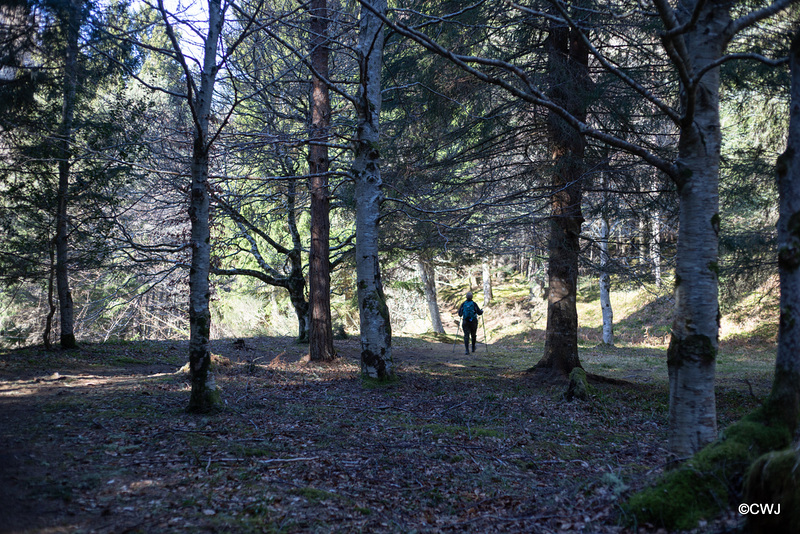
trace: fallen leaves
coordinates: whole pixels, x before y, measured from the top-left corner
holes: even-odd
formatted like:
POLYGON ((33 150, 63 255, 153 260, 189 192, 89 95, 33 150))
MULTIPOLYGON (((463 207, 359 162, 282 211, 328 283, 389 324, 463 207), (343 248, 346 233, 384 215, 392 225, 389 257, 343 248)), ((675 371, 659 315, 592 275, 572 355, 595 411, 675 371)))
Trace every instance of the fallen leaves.
MULTIPOLYGON (((137 369, 132 351, 122 363, 81 369, 78 361, 47 371, 45 380, 9 379, 0 389, 6 421, 1 444, 16 458, 5 474, 27 484, 23 498, 58 509, 49 519, 26 512, 27 527, 70 524, 83 531, 112 532, 188 531, 277 532, 509 532, 622 534, 616 513, 619 497, 629 488, 646 483, 648 474, 662 467, 665 411, 639 409, 653 394, 604 385, 602 406, 562 402, 559 390, 533 387, 523 374, 491 368, 416 364, 412 351, 403 352, 400 381, 384 388, 362 384, 357 361, 345 359, 331 365, 317 366, 301 363, 290 347, 247 341, 247 351, 231 351, 217 375, 228 407, 221 413, 208 417, 188 416, 182 411, 187 399, 185 376, 149 366, 137 369)), ((90 357, 101 362, 114 362, 94 346, 90 357)))

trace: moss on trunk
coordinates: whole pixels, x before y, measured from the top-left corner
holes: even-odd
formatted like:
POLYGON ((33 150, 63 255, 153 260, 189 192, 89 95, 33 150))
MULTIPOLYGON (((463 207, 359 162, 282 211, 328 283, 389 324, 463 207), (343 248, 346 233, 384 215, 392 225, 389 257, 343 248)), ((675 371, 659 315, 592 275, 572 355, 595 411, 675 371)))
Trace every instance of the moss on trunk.
POLYGON ((791 433, 787 427, 769 417, 768 408, 762 408, 726 429, 721 438, 706 447, 677 469, 666 472, 656 484, 631 496, 622 508, 629 522, 637 524, 648 523, 663 526, 669 529, 692 529, 699 520, 713 518, 732 504, 740 504, 743 481, 751 463, 764 453, 786 447, 791 442, 791 433))
POLYGON ((589 386, 586 372, 580 367, 576 367, 571 372, 569 376, 569 384, 565 396, 567 401, 571 401, 576 398, 580 400, 588 400, 590 395, 590 386, 589 386))
POLYGON ((792 447, 779 451, 770 452, 758 458, 749 469, 745 485, 745 495, 743 502, 749 504, 773 505, 772 514, 760 509, 758 513, 748 514, 748 524, 751 534, 769 534, 785 532, 800 533, 800 449, 792 447))

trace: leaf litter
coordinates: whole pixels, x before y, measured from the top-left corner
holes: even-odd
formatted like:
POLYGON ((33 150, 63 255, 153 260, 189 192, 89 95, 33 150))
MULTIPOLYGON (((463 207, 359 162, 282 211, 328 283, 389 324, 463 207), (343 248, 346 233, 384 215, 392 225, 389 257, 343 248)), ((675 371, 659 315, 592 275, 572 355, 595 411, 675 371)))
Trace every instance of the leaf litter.
MULTIPOLYGON (((33 349, 0 353, 0 442, 2 452, 0 532, 143 532, 498 533, 502 532, 626 534, 635 530, 624 526, 618 503, 630 492, 648 483, 666 466, 666 387, 597 385, 597 393, 589 402, 564 402, 564 387, 536 385, 526 373, 498 365, 491 359, 452 354, 449 344, 397 344, 398 381, 379 386, 360 379, 356 341, 339 342, 340 360, 319 366, 302 361, 303 348, 284 338, 265 338, 244 343, 215 342, 216 378, 225 403, 221 412, 204 417, 184 414, 190 385, 181 368, 182 348, 174 342, 86 346, 79 352, 49 353, 33 349)), ((739 517, 728 516, 698 531, 721 532, 738 525, 739 517)), ((638 532, 665 532, 645 524, 638 532)))

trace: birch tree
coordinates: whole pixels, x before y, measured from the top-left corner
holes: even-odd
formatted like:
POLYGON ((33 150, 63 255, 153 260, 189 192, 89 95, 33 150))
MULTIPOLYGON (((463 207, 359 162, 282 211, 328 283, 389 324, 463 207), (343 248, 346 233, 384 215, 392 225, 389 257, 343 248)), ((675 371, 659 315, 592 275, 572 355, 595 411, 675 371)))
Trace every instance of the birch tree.
MULTIPOLYGON (((743 36, 757 26, 768 23, 791 4, 793 0, 779 0, 757 9, 720 0, 681 0, 674 6, 665 0, 656 0, 657 21, 648 14, 634 10, 621 17, 612 8, 613 20, 626 20, 626 26, 620 28, 620 36, 636 17, 642 17, 635 26, 641 29, 641 42, 634 42, 627 50, 643 59, 636 65, 645 64, 659 45, 668 58, 668 68, 657 76, 639 77, 639 72, 611 59, 589 39, 585 24, 569 15, 568 4, 552 2, 556 15, 511 2, 513 8, 530 16, 565 21, 583 42, 601 69, 617 80, 617 86, 642 103, 642 108, 653 106, 674 124, 679 137, 674 156, 658 152, 635 131, 613 132, 594 127, 581 116, 547 93, 537 79, 511 61, 493 57, 460 55, 442 46, 429 35, 400 22, 392 24, 396 30, 446 58, 479 79, 502 88, 515 97, 548 110, 583 135, 639 158, 670 178, 678 189, 679 201, 678 256, 676 266, 676 306, 668 359, 670 386, 670 451, 680 457, 689 456, 716 437, 716 413, 714 395, 714 377, 718 338, 718 234, 719 230, 718 195, 720 149, 719 90, 721 63, 733 60, 773 61, 753 51, 726 55, 726 46, 740 36, 739 49, 748 49, 743 36), (647 32, 655 21, 660 27, 658 36, 647 32)), ((593 40, 614 39, 615 25, 611 24, 593 34, 593 40)))
MULTIPOLYGON (((790 54, 792 84, 791 89, 789 132, 786 150, 779 158, 775 167, 779 194, 778 248, 777 253, 781 289, 779 337, 774 379, 770 396, 755 411, 725 428, 720 437, 677 468, 665 472, 654 486, 643 489, 630 497, 622 508, 636 516, 636 521, 658 523, 670 529, 693 527, 700 518, 710 518, 737 502, 783 502, 788 506, 797 495, 792 467, 797 461, 796 439, 800 421, 800 331, 797 324, 797 305, 800 298, 800 237, 796 223, 800 209, 800 160, 798 156, 800 133, 800 39, 795 35, 790 54), (676 488, 691 488, 691 491, 670 491, 676 488), (774 465, 790 467, 785 469, 774 465)), ((749 526, 756 532, 787 532, 797 530, 793 527, 796 516, 790 514, 753 520, 749 526)), ((786 34, 786 28, 781 28, 775 34, 786 34)), ((791 32, 797 34, 795 24, 791 32)))
POLYGON ((423 255, 419 255, 417 260, 418 270, 429 312, 433 331, 437 333, 445 333, 441 318, 437 295, 436 280, 436 273, 435 268, 431 259, 423 255))
MULTIPOLYGON (((613 322, 613 309, 611 304, 610 293, 611 284, 610 277, 610 266, 609 245, 610 229, 607 203, 609 198, 607 194, 604 190, 602 203, 601 207, 599 237, 598 242, 600 257, 600 275, 599 279, 600 297, 600 301, 602 317, 602 340, 604 345, 614 345, 613 322)), ((605 178, 603 184, 605 190, 605 178)))
POLYGON ((493 299, 491 275, 490 260, 484 257, 482 260, 482 275, 483 297, 483 306, 485 307, 489 305, 493 299))
POLYGON ((214 136, 210 129, 214 87, 220 67, 217 56, 224 23, 224 13, 220 0, 208 0, 208 30, 203 38, 202 61, 200 72, 193 72, 173 27, 174 22, 173 15, 166 13, 163 0, 159 0, 158 5, 172 45, 175 59, 180 63, 187 81, 186 100, 191 111, 193 130, 193 141, 190 168, 191 183, 188 211, 191 223, 190 247, 192 252, 189 279, 189 323, 190 327, 189 358, 191 381, 191 393, 187 411, 201 413, 212 411, 218 403, 218 394, 211 370, 210 337, 211 319, 210 306, 210 286, 209 282, 211 250, 209 222, 210 218, 209 185, 209 155, 214 136))
POLYGON ((187 103, 190 111, 192 128, 192 145, 189 167, 191 179, 188 210, 191 226, 190 242, 191 258, 189 273, 189 322, 190 326, 189 359, 191 378, 191 393, 187 411, 201 413, 214 410, 220 400, 211 369, 210 338, 211 324, 209 279, 211 268, 210 198, 209 169, 212 148, 227 121, 227 117, 212 128, 212 117, 215 85, 220 71, 224 68, 226 59, 251 30, 253 17, 244 26, 236 38, 223 49, 222 44, 226 12, 230 5, 219 0, 209 0, 207 6, 208 27, 203 30, 192 26, 191 31, 202 38, 202 57, 195 59, 188 55, 176 31, 175 25, 184 22, 165 9, 163 0, 158 0, 158 6, 172 49, 169 54, 182 68, 186 83, 185 92, 181 96, 187 103))
POLYGON ((356 209, 356 246, 357 290, 360 320, 361 360, 362 374, 367 377, 382 380, 392 379, 394 372, 392 353, 390 317, 381 279, 379 257, 379 234, 380 206, 383 198, 381 172, 380 137, 381 86, 384 40, 383 20, 387 9, 386 0, 364 0, 361 9, 357 54, 359 63, 359 90, 355 101, 357 124, 352 172, 355 183, 356 209))

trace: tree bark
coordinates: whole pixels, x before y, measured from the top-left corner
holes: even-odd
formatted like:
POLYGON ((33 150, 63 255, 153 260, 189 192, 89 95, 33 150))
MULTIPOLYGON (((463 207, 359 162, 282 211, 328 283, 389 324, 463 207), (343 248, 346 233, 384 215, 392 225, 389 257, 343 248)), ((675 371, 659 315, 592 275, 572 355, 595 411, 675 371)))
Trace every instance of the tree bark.
POLYGON ((190 328, 189 353, 191 380, 191 393, 187 411, 193 413, 206 413, 218 408, 219 396, 211 369, 210 336, 211 319, 210 308, 210 260, 211 254, 210 231, 210 205, 208 177, 210 143, 209 126, 214 86, 218 69, 216 63, 218 45, 224 23, 220 0, 209 0, 209 28, 204 47, 203 69, 199 74, 199 82, 196 95, 189 92, 194 121, 194 138, 192 158, 190 168, 192 181, 189 214, 191 225, 191 242, 192 254, 190 274, 189 316, 190 328))
MULTIPOLYGON (((553 165, 548 274, 549 282, 547 320, 544 354, 533 370, 544 372, 557 379, 566 379, 574 367, 581 367, 578 355, 577 338, 578 323, 576 303, 578 271, 579 238, 583 219, 581 211, 583 162, 586 142, 580 133, 551 112, 548 116, 548 134, 553 165)), ((580 37, 565 26, 551 23, 551 32, 547 44, 549 68, 551 75, 549 92, 552 99, 567 109, 581 120, 585 120, 589 80, 588 67, 588 50, 580 37)))
POLYGON ((492 289, 491 277, 491 273, 489 261, 487 258, 484 258, 482 262, 482 274, 483 296, 483 306, 485 307, 489 305, 493 298, 492 289))
POLYGON ((311 62, 313 67, 310 106, 310 137, 308 161, 309 165, 309 184, 311 192, 311 240, 309 258, 310 339, 309 354, 311 361, 329 361, 336 358, 333 342, 332 317, 330 303, 330 195, 328 181, 329 160, 327 144, 331 112, 328 86, 320 77, 328 78, 328 12, 326 0, 312 0, 310 4, 311 62))
POLYGON ((60 344, 62 348, 71 349, 77 346, 74 331, 74 306, 69 284, 68 261, 68 218, 69 188, 72 160, 72 150, 74 119, 78 81, 78 62, 81 2, 71 0, 67 7, 67 36, 64 69, 62 116, 58 134, 60 151, 58 166, 58 174, 59 178, 57 196, 56 233, 56 279, 60 317, 60 344))
MULTIPOLYGON (((356 242, 357 288, 360 318, 361 358, 362 374, 367 377, 389 381, 394 375, 392 356, 390 316, 381 281, 378 244, 380 205, 383 198, 379 146, 380 139, 381 75, 384 39, 382 22, 369 8, 361 7, 358 53, 360 68, 360 86, 357 101, 357 130, 353 174, 355 181, 356 213, 356 242)), ((365 2, 379 13, 384 14, 387 8, 386 0, 369 0, 365 2)))
POLYGON ((789 132, 786 151, 778 158, 776 170, 779 194, 778 247, 778 258, 780 282, 780 319, 775 374, 770 397, 767 402, 769 409, 777 414, 779 419, 794 436, 800 424, 800 32, 795 33, 790 54, 791 82, 791 94, 789 132))
POLYGON ((441 319, 440 310, 438 305, 436 283, 435 285, 436 275, 434 267, 428 259, 421 256, 418 259, 418 268, 424 291, 431 321, 433 331, 437 333, 445 333, 441 319))
MULTIPOLYGON (((676 311, 668 354, 668 366, 670 389, 670 421, 669 444, 671 452, 679 457, 689 457, 717 437, 714 384, 719 325, 718 286, 718 236, 720 224, 718 210, 718 188, 721 138, 719 112, 719 67, 708 70, 695 88, 683 87, 684 105, 676 165, 679 175, 676 181, 679 198, 679 222, 675 287, 676 311)), ((691 25, 684 37, 690 63, 687 67, 697 73, 722 56, 727 42, 725 30, 730 21, 728 3, 713 0, 703 5, 696 25, 691 25)), ((681 4, 676 14, 681 22, 689 21, 694 8, 694 1, 688 5, 681 4)))
POLYGON ((305 290, 306 284, 303 270, 302 255, 302 239, 297 227, 296 210, 296 191, 297 183, 291 179, 288 183, 287 202, 287 216, 290 233, 292 237, 293 247, 288 254, 290 269, 287 284, 287 289, 298 320, 298 333, 297 342, 302 343, 309 342, 311 326, 310 317, 310 307, 305 297, 305 290))
POLYGON ((51 239, 49 250, 50 259, 48 273, 48 313, 45 319, 45 324, 43 334, 43 342, 46 350, 52 350, 51 334, 52 332, 52 320, 57 309, 54 301, 55 269, 55 252, 54 247, 55 243, 51 239))
MULTIPOLYGON (((602 340, 605 345, 614 345, 613 324, 613 310, 610 298, 610 286, 611 286, 609 269, 610 259, 608 249, 608 244, 610 231, 608 217, 606 213, 602 213, 600 221, 600 234, 599 238, 600 258, 600 275, 599 279, 600 293, 600 300, 603 324, 602 329, 602 340)), ((605 199, 604 197, 604 212, 605 210, 605 199)))
POLYGON ((661 225, 660 217, 657 209, 652 209, 650 218, 651 226, 651 232, 649 248, 649 252, 656 288, 661 288, 662 284, 661 254, 660 247, 661 225))

